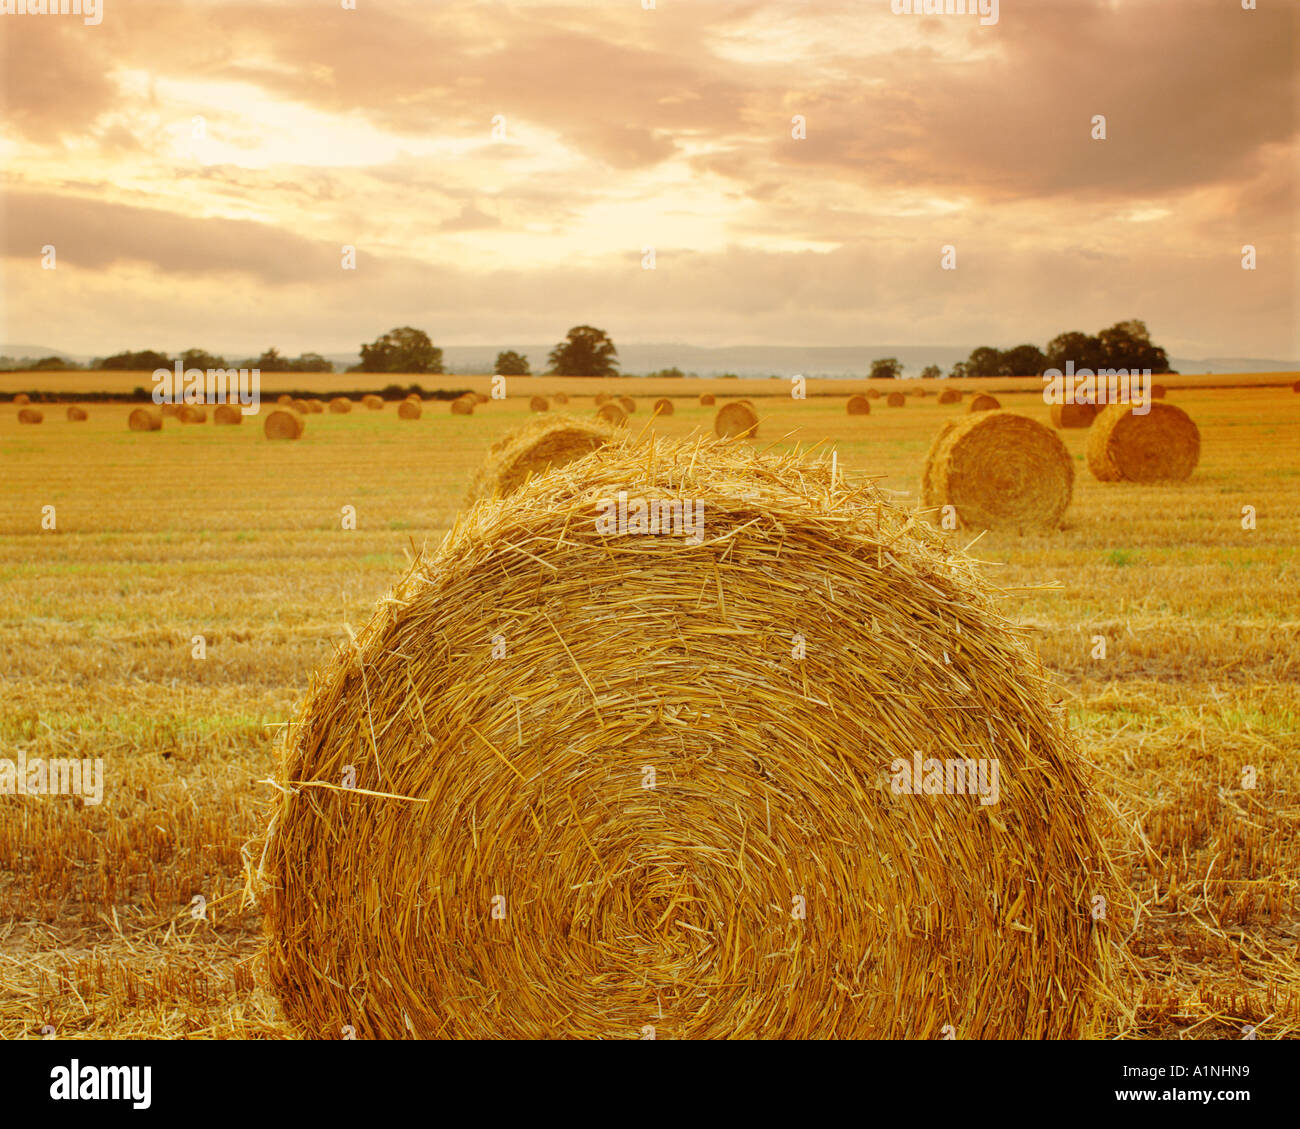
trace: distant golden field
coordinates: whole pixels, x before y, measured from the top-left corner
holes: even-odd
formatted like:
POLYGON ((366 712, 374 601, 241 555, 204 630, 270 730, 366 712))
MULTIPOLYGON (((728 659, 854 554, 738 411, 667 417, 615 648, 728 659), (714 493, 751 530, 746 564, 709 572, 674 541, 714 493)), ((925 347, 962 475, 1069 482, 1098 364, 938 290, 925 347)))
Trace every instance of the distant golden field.
MULTIPOLYGON (((62 405, 45 404, 43 425, 21 426, 12 403, 0 406, 0 756, 103 756, 108 777, 102 806, 64 797, 0 797, 0 1038, 38 1037, 48 1024, 61 1037, 290 1036, 256 966, 260 921, 255 907, 241 907, 245 843, 262 830, 279 727, 291 716, 314 670, 364 621, 418 546, 446 532, 491 441, 530 419, 529 396, 567 391, 570 414, 590 418, 596 390, 635 396, 632 432, 647 425, 655 397, 672 396, 676 413, 652 425, 662 435, 709 431, 715 409, 698 406, 698 394, 753 398, 761 420, 756 445, 832 447, 845 474, 873 477, 903 505, 917 505, 919 466, 939 425, 967 405, 939 406, 933 394, 850 418, 844 400, 865 382, 810 380, 808 400, 791 400, 788 382, 747 380, 597 380, 509 377, 509 397, 460 417, 431 400, 418 421, 399 421, 394 403, 382 410, 308 416, 301 441, 268 443, 255 417, 234 428, 166 422, 160 433, 129 433, 126 405, 87 403, 88 422, 67 422, 62 405), (341 528, 341 507, 355 506, 356 530, 341 528), (191 658, 195 635, 205 636, 207 658, 191 658), (206 920, 191 915, 194 895, 206 899, 206 920), (56 529, 41 529, 46 506, 54 506, 56 529)), ((1189 482, 1160 485, 1098 484, 1082 462, 1086 430, 1060 432, 1076 463, 1075 493, 1062 532, 1024 536, 951 534, 1005 591, 1005 615, 1032 629, 1107 799, 1109 844, 1141 907, 1127 942, 1135 960, 1106 1022, 1114 1037, 1237 1038, 1251 1025, 1261 1038, 1300 1037, 1300 403, 1287 374, 1161 378, 1201 429, 1202 460, 1189 482), (1243 506, 1255 508, 1257 527, 1242 529, 1243 506), (1095 636, 1106 638, 1106 658, 1093 659, 1095 636)), ((490 377, 266 374, 262 395, 405 384, 489 391, 490 377)), ((0 391, 125 391, 150 382, 146 373, 0 373, 0 391)), ((997 390, 1002 406, 1048 422, 1038 380, 960 382, 997 390)))

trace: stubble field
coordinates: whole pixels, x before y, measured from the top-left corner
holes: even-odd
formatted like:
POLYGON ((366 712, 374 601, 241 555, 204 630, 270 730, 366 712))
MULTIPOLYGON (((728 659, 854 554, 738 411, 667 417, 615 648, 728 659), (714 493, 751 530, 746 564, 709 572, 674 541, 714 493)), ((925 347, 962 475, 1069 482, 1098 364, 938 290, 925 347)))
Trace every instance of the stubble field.
MULTIPOLYGON (((42 426, 19 426, 13 405, 0 406, 0 757, 103 757, 107 782, 100 806, 69 797, 0 796, 0 1038, 292 1036, 259 981, 257 907, 241 904, 245 844, 262 830, 279 727, 293 714, 314 670, 363 623, 419 546, 448 530, 490 442, 529 419, 528 396, 552 390, 546 379, 511 378, 511 397, 458 417, 434 400, 419 421, 399 421, 395 409, 309 416, 300 442, 268 443, 255 417, 234 428, 167 422, 160 433, 128 433, 126 405, 88 404, 88 422, 66 422, 61 406, 47 405, 42 426), (355 507, 356 529, 343 529, 342 507, 355 507), (54 506, 56 529, 41 529, 45 506, 54 506), (191 657, 201 634, 207 658, 191 657)), ((1060 432, 1076 463, 1075 496, 1060 533, 981 536, 970 549, 1005 595, 1004 614, 1032 629, 1044 664, 1054 675, 1108 807, 1108 841, 1139 907, 1124 929, 1132 961, 1108 1006, 1107 1032, 1116 1037, 1271 1038, 1300 1036, 1300 500, 1300 399, 1286 382, 1170 379, 1170 395, 1201 427, 1202 461, 1189 482, 1157 485, 1097 484, 1082 461, 1086 430, 1060 432), (1254 507, 1255 529, 1243 529, 1244 506, 1254 507)), ((845 414, 849 383, 812 381, 802 402, 778 381, 567 382, 571 414, 588 418, 601 388, 637 397, 632 431, 646 427, 656 395, 673 396, 676 414, 652 425, 662 435, 709 429, 715 409, 698 406, 699 393, 751 398, 761 418, 758 446, 832 446, 846 475, 871 475, 902 504, 917 505, 920 464, 940 423, 965 409, 910 395, 902 409, 874 400, 868 417, 845 414)), ((1002 406, 1048 421, 1040 393, 999 391, 1002 406)), ((442 380, 445 385, 489 391, 486 376, 442 380)), ((56 388, 43 374, 29 374, 12 387, 56 388)))

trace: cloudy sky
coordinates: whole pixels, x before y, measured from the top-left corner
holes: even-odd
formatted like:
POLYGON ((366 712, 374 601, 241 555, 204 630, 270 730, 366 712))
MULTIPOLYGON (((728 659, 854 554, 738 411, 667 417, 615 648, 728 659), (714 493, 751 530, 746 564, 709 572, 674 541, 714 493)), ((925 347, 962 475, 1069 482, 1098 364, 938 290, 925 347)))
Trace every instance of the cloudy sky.
POLYGON ((3 301, 0 340, 99 355, 129 347, 348 352, 396 324, 421 326, 440 344, 555 342, 573 323, 599 324, 620 341, 725 344, 1043 344, 1053 334, 1140 316, 1171 354, 1300 358, 1297 213, 1300 4, 1268 0, 1245 12, 1237 0, 1002 0, 995 26, 973 16, 894 15, 889 0, 653 0, 547 2, 478 0, 257 2, 106 0, 97 27, 76 16, 0 15, 3 301), (1241 270, 1242 245, 1257 247, 1258 270, 1241 270), (943 245, 956 247, 957 270, 941 270, 943 245), (1092 115, 1105 114, 1107 139, 1093 140, 1092 115), (342 246, 356 246, 356 270, 342 270, 342 246), (43 245, 56 247, 56 270, 41 269, 43 245), (655 270, 643 270, 643 248, 654 247, 655 270))

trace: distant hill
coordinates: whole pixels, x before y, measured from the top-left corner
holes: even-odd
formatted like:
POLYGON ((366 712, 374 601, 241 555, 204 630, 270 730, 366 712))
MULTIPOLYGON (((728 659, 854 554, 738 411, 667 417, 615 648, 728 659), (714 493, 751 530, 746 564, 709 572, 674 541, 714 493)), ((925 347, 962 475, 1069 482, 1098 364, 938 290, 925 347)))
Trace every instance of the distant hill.
MULTIPOLYGON (((841 346, 728 346, 712 348, 680 344, 630 344, 618 346, 622 372, 641 375, 673 367, 705 378, 730 373, 747 377, 804 375, 810 377, 866 376, 874 359, 895 356, 903 365, 904 376, 918 376, 923 367, 936 363, 946 374, 957 361, 967 358, 973 346, 932 346, 879 345, 841 346)), ((542 345, 511 344, 468 346, 443 346, 444 365, 449 373, 491 373, 497 353, 510 348, 527 356, 534 372, 543 371, 553 344, 542 345)), ((1229 357, 1197 359, 1172 357, 1170 366, 1177 372, 1189 374, 1300 371, 1300 362, 1293 360, 1229 357)), ((0 345, 0 356, 34 360, 53 355, 82 364, 90 363, 93 357, 66 353, 55 347, 39 345, 0 345)), ((324 353, 340 372, 360 359, 356 353, 324 353)), ((217 351, 228 358, 239 359, 240 351, 217 351)))

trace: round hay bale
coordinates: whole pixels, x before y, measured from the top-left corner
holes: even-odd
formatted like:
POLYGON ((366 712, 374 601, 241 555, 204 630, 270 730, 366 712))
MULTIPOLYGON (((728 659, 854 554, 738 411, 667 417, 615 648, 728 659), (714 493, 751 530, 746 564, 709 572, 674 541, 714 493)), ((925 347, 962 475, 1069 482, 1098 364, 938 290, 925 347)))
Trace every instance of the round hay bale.
POLYGON ((404 396, 404 400, 418 403, 422 403, 422 399, 418 393, 412 392, 404 396))
POLYGON ((163 413, 142 407, 131 410, 128 419, 128 426, 130 431, 156 431, 161 429, 163 424, 163 413))
POLYGON ((28 394, 19 392, 15 394, 13 398, 13 403, 20 406, 31 404, 30 396, 28 394))
POLYGON ((307 401, 300 399, 294 399, 291 405, 292 409, 302 415, 310 414, 311 409, 307 401))
POLYGON ((1300 380, 1298 380, 1293 383, 1292 388, 1293 393, 1300 393, 1300 380))
POLYGON ((596 407, 600 407, 614 399, 610 394, 604 392, 596 393, 595 400, 596 407))
POLYGON ((17 419, 20 424, 41 424, 44 418, 43 414, 40 410, 30 407, 24 407, 19 410, 17 419))
POLYGON ((968 410, 973 413, 985 411, 999 410, 1001 407, 1000 402, 994 396, 984 393, 977 393, 972 399, 968 410))
POLYGON ((912 393, 915 397, 923 398, 931 394, 928 389, 922 388, 914 389, 912 393))
POLYGON ((1054 530, 1058 528, 1071 499, 1074 477, 1073 462, 1063 442, 1050 428, 1026 416, 1001 410, 950 420, 933 443, 922 473, 922 499, 927 508, 951 505, 962 528, 1022 531, 1032 529, 1054 530))
POLYGON ((752 406, 743 400, 724 404, 716 413, 714 425, 715 434, 724 439, 737 438, 753 438, 757 436, 758 418, 752 406))
POLYGON ((1091 426, 1098 412, 1097 405, 1077 402, 1073 404, 1052 404, 1050 408, 1050 417, 1053 426, 1059 429, 1066 429, 1087 428, 1091 426))
POLYGON ((569 402, 569 396, 563 392, 556 392, 552 398, 557 405, 566 406, 569 402))
POLYGON ((958 403, 962 400, 962 394, 960 390, 953 388, 945 388, 939 393, 937 402, 942 405, 958 403))
POLYGON ((611 400, 597 407, 596 418, 612 426, 621 427, 626 427, 628 423, 628 417, 619 404, 611 400))
POLYGON ((891 407, 898 407, 905 406, 907 400, 903 392, 890 392, 886 399, 887 405, 891 407))
POLYGON ((657 399, 653 406, 653 414, 660 416, 672 416, 674 413, 674 405, 671 399, 665 397, 657 399))
POLYGON ((699 396, 699 406, 713 406, 715 403, 715 395, 706 393, 699 396))
POLYGON ((1135 415, 1128 404, 1111 404, 1100 411, 1091 429, 1086 442, 1086 457, 1090 472, 1100 481, 1150 482, 1188 479, 1199 461, 1200 447, 1199 428, 1180 407, 1161 402, 1153 402, 1147 415, 1135 415))
POLYGON ((589 423, 561 414, 534 421, 506 435, 492 445, 488 458, 473 479, 467 497, 469 504, 480 499, 511 494, 529 478, 541 475, 553 467, 563 466, 615 441, 615 430, 608 422, 589 423))
POLYGON ((468 395, 472 396, 477 406, 480 405, 489 403, 491 399, 489 395, 482 393, 469 393, 468 395))
POLYGON ((471 395, 469 396, 463 396, 451 401, 450 410, 452 414, 472 415, 477 405, 477 399, 471 395))
POLYGON ((881 398, 882 392, 876 388, 868 388, 864 394, 868 399, 876 399, 881 398))
POLYGON ((330 400, 328 405, 330 413, 345 414, 352 412, 352 401, 345 397, 335 397, 330 400))
POLYGON ((419 401, 407 399, 401 402, 398 407, 398 418, 405 420, 417 420, 421 418, 422 414, 422 406, 419 401))
POLYGON ((536 412, 545 412, 549 410, 549 403, 545 397, 539 395, 535 395, 530 398, 529 405, 531 411, 536 412))
POLYGON ((287 394, 280 394, 277 398, 276 405, 283 406, 291 406, 293 401, 292 395, 287 394))
POLYGON ((318 400, 314 399, 307 401, 310 413, 313 414, 323 414, 325 410, 324 405, 318 400))
POLYGON ((181 406, 177 417, 182 424, 201 424, 206 422, 207 418, 206 408, 197 404, 186 404, 181 406))
POLYGON ((742 1038, 939 1039, 950 1022, 968 1039, 1073 1039, 1097 1034, 1114 977, 1110 921, 1091 921, 1091 899, 1118 896, 1085 763, 1026 640, 1010 628, 972 563, 885 499, 847 510, 825 467, 698 440, 635 451, 613 446, 470 511, 435 552, 416 561, 350 646, 329 659, 285 737, 267 832, 251 849, 265 927, 267 976, 290 1024, 306 1037, 333 1037, 346 1025, 363 1038, 631 1038, 742 1038), (702 545, 601 527, 617 497, 698 502, 707 525, 702 545), (955 787, 958 762, 981 768, 988 795, 913 794, 955 787), (815 615, 798 616, 794 583, 815 603, 815 615), (791 658, 790 632, 807 636, 806 658, 791 658))
POLYGON ((1157 383, 1153 383, 1151 389, 1151 399, 1161 400, 1165 399, 1167 395, 1167 387, 1157 383))
POLYGON ((223 404, 216 407, 213 415, 214 425, 242 425, 243 414, 238 407, 228 404, 223 404))
POLYGON ((267 414, 263 427, 265 438, 276 440, 282 439, 295 440, 301 437, 305 426, 302 418, 291 411, 286 411, 277 409, 267 414))
POLYGON ((172 403, 163 403, 158 410, 163 418, 176 418, 180 415, 183 405, 172 403))
POLYGON ((363 397, 362 402, 367 409, 372 411, 383 410, 384 406, 384 401, 380 396, 373 394, 368 394, 363 397))
POLYGON ((619 396, 617 402, 626 414, 630 415, 636 412, 636 403, 634 399, 628 396, 619 396))
POLYGON ((86 410, 76 405, 68 405, 66 412, 66 416, 69 421, 85 421, 89 418, 86 410))
POLYGON ((847 402, 847 415, 863 415, 870 414, 871 408, 870 402, 865 395, 858 394, 850 397, 847 402))

